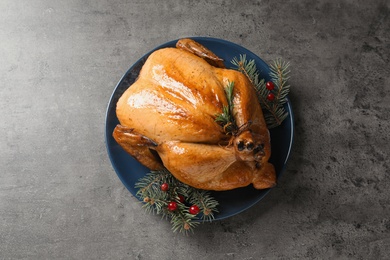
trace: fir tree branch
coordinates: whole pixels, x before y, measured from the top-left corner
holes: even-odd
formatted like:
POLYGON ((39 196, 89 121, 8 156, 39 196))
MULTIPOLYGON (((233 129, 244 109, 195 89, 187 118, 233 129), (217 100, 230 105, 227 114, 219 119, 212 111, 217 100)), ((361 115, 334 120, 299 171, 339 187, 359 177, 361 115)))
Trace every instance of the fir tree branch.
POLYGON ((217 114, 215 120, 218 123, 222 126, 225 133, 228 134, 234 135, 238 130, 234 117, 233 112, 234 105, 233 101, 234 81, 230 82, 229 80, 227 84, 227 85, 224 89, 227 100, 228 105, 227 106, 223 106, 223 110, 221 114, 217 114))
POLYGON ((211 196, 208 191, 200 190, 196 189, 177 180, 167 169, 165 169, 158 171, 152 171, 139 179, 135 186, 138 189, 137 196, 141 198, 144 203, 143 207, 147 213, 151 213, 160 215, 164 218, 169 218, 171 222, 173 231, 183 233, 193 232, 193 229, 199 224, 199 220, 210 221, 214 219, 214 212, 218 212, 217 210, 218 202, 213 198, 211 196), (202 212, 202 214, 190 214, 189 208, 193 205, 197 205, 202 212), (173 201, 177 203, 177 209, 173 211, 168 210, 168 204, 173 201), (163 191, 160 186, 164 183, 167 183, 169 187, 168 191, 163 191), (183 196, 185 203, 181 201, 180 196, 183 196))
POLYGON ((201 219, 204 221, 212 221, 214 218, 214 212, 218 212, 217 207, 219 203, 213 198, 210 195, 207 191, 201 190, 193 190, 192 193, 191 199, 190 203, 198 205, 203 214, 201 215, 201 219))
POLYGON ((274 62, 270 67, 271 70, 270 75, 273 80, 274 84, 276 85, 278 90, 277 93, 276 98, 281 102, 286 102, 286 96, 288 95, 290 86, 286 84, 288 79, 289 79, 289 75, 290 71, 288 68, 289 68, 289 64, 288 62, 284 62, 280 59, 278 59, 274 61, 274 62))

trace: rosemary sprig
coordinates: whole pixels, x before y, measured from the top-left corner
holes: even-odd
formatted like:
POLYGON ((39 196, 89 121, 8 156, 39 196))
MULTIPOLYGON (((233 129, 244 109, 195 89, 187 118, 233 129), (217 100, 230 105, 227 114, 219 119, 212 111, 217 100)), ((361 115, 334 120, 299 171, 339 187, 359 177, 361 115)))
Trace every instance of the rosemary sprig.
POLYGON ((214 213, 219 211, 217 209, 218 203, 207 191, 196 189, 177 180, 167 169, 157 171, 152 171, 138 180, 138 182, 134 186, 139 189, 136 195, 144 202, 143 208, 149 213, 160 215, 164 218, 170 219, 173 231, 183 233, 193 232, 193 229, 202 221, 212 221, 214 218, 214 213), (199 209, 199 214, 190 214, 190 207, 193 205, 197 205, 199 209), (175 202, 178 207, 172 211, 168 209, 168 203, 175 202), (167 183, 169 188, 166 192, 160 188, 163 183, 167 183))
POLYGON ((246 75, 256 89, 257 95, 262 108, 265 111, 264 116, 269 129, 279 126, 288 115, 288 113, 283 106, 287 101, 287 96, 290 90, 290 85, 286 84, 289 78, 290 69, 289 71, 289 63, 285 62, 280 59, 276 59, 270 66, 270 73, 271 81, 274 83, 275 89, 271 91, 275 92, 274 99, 269 100, 268 96, 271 92, 266 87, 266 83, 264 79, 260 79, 259 72, 256 67, 255 60, 247 60, 246 55, 240 55, 239 59, 235 56, 231 62, 236 68, 239 71, 246 75))
POLYGON ((238 129, 237 125, 236 125, 233 113, 234 104, 233 103, 233 99, 234 81, 230 82, 229 80, 224 90, 227 100, 228 105, 227 106, 223 106, 223 110, 221 114, 217 114, 215 120, 218 123, 223 127, 225 133, 228 134, 234 134, 238 129))

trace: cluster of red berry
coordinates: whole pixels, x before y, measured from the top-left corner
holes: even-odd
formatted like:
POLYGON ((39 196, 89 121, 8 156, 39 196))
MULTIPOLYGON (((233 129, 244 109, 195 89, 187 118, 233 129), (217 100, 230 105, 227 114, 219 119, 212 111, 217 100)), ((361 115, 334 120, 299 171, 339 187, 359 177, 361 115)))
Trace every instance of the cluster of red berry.
POLYGON ((272 81, 269 81, 266 83, 266 87, 270 92, 267 97, 267 98, 269 101, 273 101, 275 99, 275 95, 270 91, 274 90, 275 86, 273 82, 272 81))
MULTIPOLYGON (((173 211, 177 210, 178 206, 177 202, 175 201, 171 201, 170 203, 169 201, 167 208, 169 211, 173 211)), ((197 215, 198 214, 200 210, 198 206, 196 205, 192 205, 189 209, 189 213, 193 215, 197 215)), ((169 190, 169 186, 168 183, 163 183, 160 188, 161 188, 161 190, 166 192, 167 191, 169 190)), ((184 203, 185 201, 184 197, 181 195, 179 195, 179 199, 180 203, 184 203)))

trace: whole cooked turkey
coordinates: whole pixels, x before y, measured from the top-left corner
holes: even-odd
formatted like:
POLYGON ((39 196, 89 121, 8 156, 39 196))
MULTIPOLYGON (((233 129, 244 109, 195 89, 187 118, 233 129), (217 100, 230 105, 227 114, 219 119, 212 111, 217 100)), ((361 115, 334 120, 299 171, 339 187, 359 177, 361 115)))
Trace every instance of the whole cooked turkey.
POLYGON ((148 168, 155 170, 166 168, 180 181, 196 188, 208 190, 228 190, 253 184, 256 189, 272 188, 276 182, 275 170, 272 164, 268 162, 271 152, 269 133, 253 86, 246 76, 238 71, 224 68, 222 60, 205 47, 190 39, 182 39, 177 42, 176 48, 164 48, 153 52, 148 58, 142 68, 138 78, 123 94, 118 101, 116 111, 119 122, 112 135, 123 149, 148 168), (233 95, 233 114, 238 130, 229 134, 223 125, 216 122, 216 118, 228 104, 225 88, 229 82, 234 82, 233 95))

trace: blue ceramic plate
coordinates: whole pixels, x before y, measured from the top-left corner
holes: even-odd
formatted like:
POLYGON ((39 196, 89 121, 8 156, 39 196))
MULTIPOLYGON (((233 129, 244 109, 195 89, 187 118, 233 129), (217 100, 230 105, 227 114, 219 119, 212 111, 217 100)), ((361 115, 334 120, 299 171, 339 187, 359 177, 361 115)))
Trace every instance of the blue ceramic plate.
MULTIPOLYGON (((112 137, 113 130, 118 123, 115 110, 117 101, 122 94, 136 79, 140 70, 148 57, 153 51, 166 47, 174 47, 178 40, 174 40, 158 47, 146 54, 135 63, 123 76, 115 88, 108 105, 106 113, 106 145, 111 162, 118 176, 127 189, 135 196, 137 191, 134 187, 139 178, 145 175, 149 170, 135 160, 120 147, 112 137)), ((212 194, 220 204, 218 208, 219 212, 215 215, 215 219, 219 220, 233 216, 251 207, 262 199, 271 189, 257 190, 250 186, 229 191, 216 192, 212 192, 212 194)), ((289 99, 285 106, 289 115, 282 125, 270 131, 272 152, 270 161, 275 167, 278 179, 280 177, 285 168, 292 147, 294 130, 293 119, 293 113, 289 99)), ((201 37, 191 37, 196 41, 207 47, 218 56, 224 59, 226 67, 232 67, 230 61, 241 54, 246 54, 248 60, 254 59, 257 67, 260 73, 260 77, 269 80, 269 67, 263 60, 250 51, 236 44, 220 39, 201 37)))

